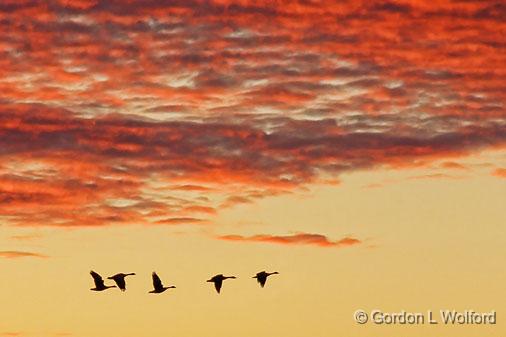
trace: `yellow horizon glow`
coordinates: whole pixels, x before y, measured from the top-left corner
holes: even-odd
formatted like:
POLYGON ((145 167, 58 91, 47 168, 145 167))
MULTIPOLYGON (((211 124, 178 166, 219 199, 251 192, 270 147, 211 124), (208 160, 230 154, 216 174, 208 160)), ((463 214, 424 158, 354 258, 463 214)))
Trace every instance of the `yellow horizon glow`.
MULTIPOLYGON (((467 176, 460 179, 409 179, 415 176, 432 172, 429 168, 398 170, 367 171, 344 175, 339 186, 313 186, 306 194, 284 195, 221 210, 209 225, 196 226, 193 231, 182 233, 180 226, 125 226, 63 230, 56 228, 17 228, 4 226, 1 242, 4 249, 35 251, 50 256, 46 258, 0 259, 1 276, 0 297, 5 306, 0 331, 20 332, 22 336, 53 336, 66 333, 79 337, 136 336, 158 336, 174 334, 180 337, 238 335, 247 337, 260 335, 285 336, 418 336, 437 335, 469 337, 474 336, 499 336, 506 331, 503 321, 506 272, 502 265, 505 257, 504 204, 506 197, 505 181, 488 174, 489 168, 476 169, 472 172, 448 172, 467 176), (403 310, 414 312, 449 310, 498 311, 497 325, 359 325, 352 320, 356 309, 396 312, 403 310), (350 234, 363 239, 363 245, 341 248, 219 241, 213 238, 219 234, 228 234, 233 230, 233 234, 317 232, 336 239, 350 234), (113 289, 100 293, 91 292, 92 280, 88 273, 91 268, 106 277, 118 272, 137 272, 128 280, 126 293, 113 289), (160 295, 149 294, 152 271, 157 271, 164 283, 178 286, 160 295), (217 273, 236 275, 238 279, 225 281, 220 296, 205 280, 217 273), (281 272, 270 279, 262 290, 251 277, 260 270, 281 272), (365 188, 369 183, 396 180, 377 188, 365 188), (24 240, 10 239, 14 235, 36 235, 24 240)), ((465 160, 477 162, 489 156, 494 158, 496 164, 504 164, 504 154, 493 152, 465 160)))

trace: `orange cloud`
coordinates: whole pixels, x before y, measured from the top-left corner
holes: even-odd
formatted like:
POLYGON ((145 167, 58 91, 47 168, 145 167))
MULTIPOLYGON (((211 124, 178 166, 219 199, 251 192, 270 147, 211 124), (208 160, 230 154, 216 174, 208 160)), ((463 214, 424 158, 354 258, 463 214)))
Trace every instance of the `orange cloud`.
POLYGON ((186 217, 182 217, 180 218, 168 218, 156 221, 155 224, 171 225, 192 224, 196 224, 205 223, 205 220, 196 218, 186 217))
POLYGON ((11 337, 15 337, 24 335, 20 332, 0 332, 0 336, 11 337))
MULTIPOLYGON (((0 214, 9 216, 11 223, 21 226, 49 225, 70 227, 136 223, 174 224, 174 221, 160 221, 159 217, 180 218, 194 218, 194 214, 203 213, 212 216, 218 208, 253 202, 258 199, 290 192, 304 185, 322 182, 320 173, 330 176, 346 171, 383 166, 399 167, 414 166, 447 157, 462 156, 491 142, 501 145, 506 137, 505 132, 494 125, 469 127, 456 126, 448 135, 431 134, 427 129, 428 135, 396 134, 389 130, 382 132, 356 132, 357 128, 364 128, 364 120, 357 126, 340 126, 334 121, 307 121, 279 120, 279 125, 268 133, 254 122, 238 125, 226 121, 202 123, 190 122, 157 122, 121 116, 112 116, 91 119, 83 118, 64 110, 25 104, 0 104, 0 109, 6 112, 0 116, 1 145, 11 164, 0 168, 0 214), (216 195, 215 201, 209 200, 208 195, 216 195)), ((385 122, 384 118, 374 117, 378 121, 385 122)))
POLYGON ((47 256, 42 254, 29 252, 19 251, 0 251, 0 257, 11 259, 17 258, 28 257, 45 258, 49 257, 47 256))
POLYGON ((493 175, 500 178, 506 178, 506 169, 504 168, 499 168, 495 169, 492 173, 492 175, 493 175))
POLYGON ((11 239, 23 241, 27 240, 31 240, 38 239, 42 237, 42 235, 36 234, 26 234, 24 235, 14 235, 10 237, 11 239))
POLYGON ((50 6, 38 6, 36 2, 19 0, 0 4, 0 27, 10 35, 0 42, 0 92, 0 160, 0 215, 8 218, 11 225, 72 227, 138 224, 200 223, 169 219, 209 219, 218 209, 294 191, 309 184, 336 181, 340 173, 386 166, 396 168, 415 167, 443 161, 442 168, 462 169, 455 159, 485 149, 503 149, 506 143, 505 101, 506 55, 503 50, 504 11, 500 1, 332 1, 279 3, 270 1, 187 0, 176 4, 156 1, 56 1, 50 6))
POLYGON ((465 170, 469 170, 469 168, 462 164, 456 162, 446 161, 448 162, 443 162, 441 165, 442 168, 450 169, 465 170))
POLYGON ((414 176, 408 178, 408 179, 415 180, 435 179, 460 179, 463 177, 446 174, 440 173, 435 173, 433 174, 429 174, 414 176))
POLYGON ((326 236, 318 234, 301 233, 292 235, 283 236, 263 235, 265 234, 251 236, 247 237, 239 235, 231 235, 219 236, 217 239, 229 241, 252 242, 259 242, 289 245, 314 245, 322 247, 342 247, 355 245, 363 243, 362 241, 351 237, 345 237, 336 241, 329 240, 326 236))

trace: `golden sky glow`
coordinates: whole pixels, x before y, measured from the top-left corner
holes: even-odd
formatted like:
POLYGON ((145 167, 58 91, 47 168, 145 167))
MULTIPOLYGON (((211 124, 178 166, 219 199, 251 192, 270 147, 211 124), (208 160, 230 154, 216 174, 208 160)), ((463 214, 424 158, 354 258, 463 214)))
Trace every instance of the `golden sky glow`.
POLYGON ((0 297, 2 304, 0 336, 75 336, 79 337, 150 336, 322 336, 504 336, 506 328, 501 318, 505 312, 506 192, 505 8, 502 1, 178 1, 51 1, 2 1, 0 7, 0 151, 0 297), (356 309, 392 312, 450 309, 498 312, 497 325, 358 325, 352 318, 356 309), (91 292, 90 268, 106 277, 122 271, 138 273, 127 279, 127 291, 91 292), (152 270, 166 283, 178 286, 160 295, 150 295, 152 270), (220 296, 206 280, 218 273, 239 277, 225 282, 220 296), (262 270, 279 271, 261 289, 251 277, 262 270))

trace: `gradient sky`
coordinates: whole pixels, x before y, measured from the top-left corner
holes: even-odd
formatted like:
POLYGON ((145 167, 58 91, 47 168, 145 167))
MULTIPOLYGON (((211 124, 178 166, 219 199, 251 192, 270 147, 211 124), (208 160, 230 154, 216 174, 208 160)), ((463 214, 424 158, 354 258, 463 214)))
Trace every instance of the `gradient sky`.
POLYGON ((0 4, 0 296, 2 307, 0 336, 152 337, 237 336, 327 337, 332 336, 505 336, 506 258, 506 5, 500 0, 365 1, 274 1, 195 1, 2 0, 0 4), (499 312, 497 326, 393 326, 357 325, 352 318, 356 309, 398 312, 449 309, 499 312), (91 292, 90 268, 107 277, 118 272, 137 272, 128 281, 126 294, 113 289, 102 293, 91 292), (216 273, 237 275, 238 279, 226 281, 220 296, 204 281, 216 273), (148 295, 154 269, 165 283, 178 286, 161 295, 148 295), (251 277, 260 270, 279 271, 262 290, 251 277))

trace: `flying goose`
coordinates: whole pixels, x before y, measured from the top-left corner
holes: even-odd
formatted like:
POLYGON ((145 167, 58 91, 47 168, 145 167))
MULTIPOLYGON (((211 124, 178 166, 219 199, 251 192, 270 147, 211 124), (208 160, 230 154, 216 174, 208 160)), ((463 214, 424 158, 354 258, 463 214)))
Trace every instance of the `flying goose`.
POLYGON ((91 288, 90 290, 95 291, 101 291, 105 290, 109 288, 116 287, 115 285, 111 286, 106 286, 102 277, 97 273, 92 270, 90 273, 94 280, 95 286, 95 288, 91 288))
POLYGON ((258 273, 252 278, 256 278, 261 287, 264 287, 265 284, 268 276, 276 274, 280 274, 278 272, 274 272, 270 273, 263 271, 258 273))
POLYGON ((223 280, 228 279, 234 279, 237 277, 233 276, 225 276, 221 274, 219 274, 214 276, 210 279, 206 281, 209 282, 213 282, 216 290, 219 294, 221 289, 223 280))
POLYGON ((134 273, 129 273, 125 274, 123 273, 119 273, 113 276, 107 278, 110 279, 114 280, 116 284, 121 291, 125 291, 126 290, 126 286, 125 277, 128 276, 133 275, 137 275, 134 273))
POLYGON ((152 274, 153 284, 154 290, 148 292, 151 293, 161 293, 170 288, 175 288, 177 287, 173 286, 164 287, 160 279, 156 273, 157 272, 153 272, 152 274))

